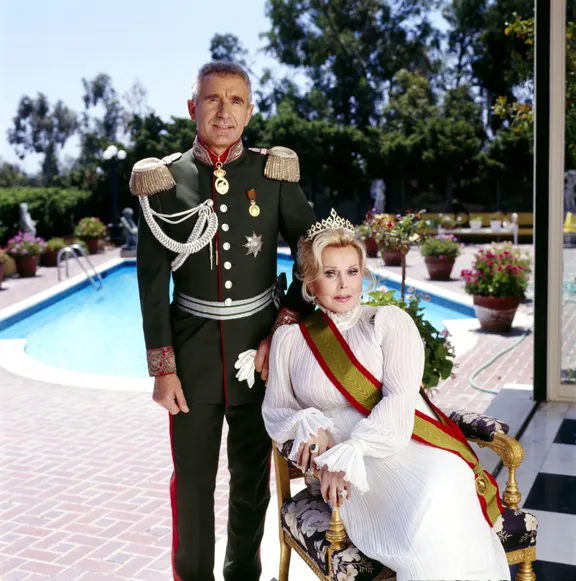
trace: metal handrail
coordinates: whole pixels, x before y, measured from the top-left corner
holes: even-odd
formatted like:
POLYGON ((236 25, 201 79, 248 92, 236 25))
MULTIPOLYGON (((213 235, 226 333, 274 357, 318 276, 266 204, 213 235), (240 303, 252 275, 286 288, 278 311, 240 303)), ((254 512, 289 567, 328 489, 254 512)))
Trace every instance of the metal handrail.
POLYGON ((76 260, 94 287, 98 290, 102 288, 103 284, 103 280, 100 274, 96 270, 84 249, 78 244, 73 244, 59 250, 57 257, 58 279, 60 281, 62 280, 60 268, 63 256, 65 260, 66 277, 69 277, 69 270, 68 257, 70 256, 76 260), (85 258, 94 275, 91 275, 80 260, 78 252, 85 258))

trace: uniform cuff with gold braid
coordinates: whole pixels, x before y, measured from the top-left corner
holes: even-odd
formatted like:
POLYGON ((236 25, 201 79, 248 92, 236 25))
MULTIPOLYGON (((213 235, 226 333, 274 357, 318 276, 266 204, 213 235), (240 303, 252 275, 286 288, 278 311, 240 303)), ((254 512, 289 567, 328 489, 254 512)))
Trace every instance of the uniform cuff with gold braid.
POLYGON ((147 350, 147 359, 149 375, 152 376, 161 376, 176 373, 176 366, 174 350, 172 346, 161 347, 147 350))
POLYGON ((298 313, 292 310, 285 307, 282 307, 279 311, 272 329, 272 334, 281 326, 288 324, 292 324, 300 322, 302 316, 298 313))

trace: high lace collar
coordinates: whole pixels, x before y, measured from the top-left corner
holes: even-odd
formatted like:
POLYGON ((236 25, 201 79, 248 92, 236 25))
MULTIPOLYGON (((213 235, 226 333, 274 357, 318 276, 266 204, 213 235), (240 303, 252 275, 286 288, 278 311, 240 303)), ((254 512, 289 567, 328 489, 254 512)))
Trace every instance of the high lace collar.
POLYGON ((331 311, 320 305, 317 307, 328 316, 336 325, 340 331, 348 329, 355 325, 360 317, 361 311, 361 305, 357 304, 353 309, 344 313, 336 313, 331 311))

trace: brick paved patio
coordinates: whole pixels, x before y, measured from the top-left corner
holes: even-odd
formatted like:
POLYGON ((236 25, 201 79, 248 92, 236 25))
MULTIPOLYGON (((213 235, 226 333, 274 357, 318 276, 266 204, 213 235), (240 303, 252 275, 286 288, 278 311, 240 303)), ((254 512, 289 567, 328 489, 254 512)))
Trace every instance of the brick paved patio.
MULTIPOLYGON (((0 369, 0 394, 3 403, 0 413, 0 483, 0 570, 2 581, 37 581, 47 579, 62 581, 165 581, 169 579, 170 516, 167 484, 171 472, 166 413, 152 402, 148 394, 64 387, 23 379, 0 369)), ((458 359, 455 379, 444 382, 435 400, 444 409, 463 408, 484 411, 494 397, 469 387, 468 379, 473 370, 519 338, 517 332, 504 337, 477 333, 476 347, 458 359)), ((516 349, 505 355, 476 379, 482 385, 496 390, 506 383, 531 383, 532 340, 529 335, 516 349)), ((37 278, 24 281, 8 280, 0 294, 0 308, 43 290, 57 281, 55 269, 41 269, 37 278)), ((227 508, 227 486, 226 451, 223 445, 216 494, 216 521, 218 538, 225 535, 227 508)), ((415 252, 409 256, 408 276, 417 280, 427 280, 422 261, 415 252)), ((472 258, 467 248, 456 268, 466 268, 472 258)), ((116 257, 116 253, 108 252, 95 258, 95 264, 116 257)), ((449 281, 444 287, 461 293, 460 281, 449 281)))

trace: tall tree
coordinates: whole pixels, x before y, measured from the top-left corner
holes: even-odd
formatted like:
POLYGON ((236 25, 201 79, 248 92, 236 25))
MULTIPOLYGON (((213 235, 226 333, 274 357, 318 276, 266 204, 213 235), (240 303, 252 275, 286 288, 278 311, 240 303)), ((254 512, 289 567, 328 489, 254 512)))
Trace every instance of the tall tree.
POLYGON ((232 34, 217 34, 212 37, 210 44, 210 51, 212 60, 217 61, 223 60, 236 63, 245 67, 248 67, 247 59, 248 55, 248 51, 243 47, 238 37, 232 34))
POLYGON ((493 105, 498 96, 505 96, 509 99, 513 99, 515 90, 523 81, 514 65, 517 55, 527 55, 527 48, 522 40, 505 35, 504 31, 510 22, 514 20, 516 13, 524 18, 532 16, 534 9, 534 0, 499 0, 489 4, 484 14, 484 23, 472 66, 473 73, 482 95, 485 109, 489 118, 489 123, 493 130, 497 130, 502 124, 501 118, 491 114, 493 105))
POLYGON ((403 68, 425 72, 433 71, 436 64, 431 57, 430 47, 437 47, 439 36, 428 20, 428 11, 433 2, 429 0, 267 0, 266 11, 271 21, 271 31, 263 35, 267 40, 266 51, 284 64, 304 71, 314 87, 325 96, 333 120, 348 126, 366 127, 377 122, 384 100, 385 88, 389 86, 396 72, 403 68))
POLYGON ((487 0, 451 0, 443 9, 442 13, 450 28, 447 33, 447 46, 450 59, 445 71, 449 77, 447 85, 453 87, 458 87, 463 83, 471 84, 473 80, 473 64, 480 50, 480 38, 485 26, 485 16, 487 0))
POLYGON ((43 179, 46 184, 51 184, 58 174, 58 152, 77 129, 77 115, 60 100, 52 107, 44 94, 40 93, 35 99, 25 96, 20 101, 16 115, 13 119, 14 126, 8 133, 8 139, 10 144, 14 145, 16 152, 20 159, 24 159, 27 153, 32 152, 44 155, 42 166, 43 179))
POLYGON ((83 129, 87 132, 93 132, 110 142, 116 141, 123 122, 123 108, 119 97, 113 85, 111 77, 103 73, 99 73, 93 80, 82 79, 84 91, 83 99, 85 106, 83 118, 83 129), (103 117, 91 116, 90 110, 98 105, 102 105, 104 109, 103 117))

